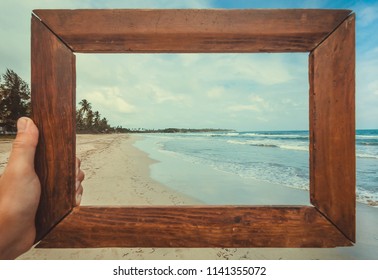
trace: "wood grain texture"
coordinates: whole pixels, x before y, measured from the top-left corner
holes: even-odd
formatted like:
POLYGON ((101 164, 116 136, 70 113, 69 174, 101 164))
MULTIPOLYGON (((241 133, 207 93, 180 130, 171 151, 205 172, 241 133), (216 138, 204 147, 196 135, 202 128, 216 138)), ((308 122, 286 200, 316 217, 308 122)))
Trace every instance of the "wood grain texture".
POLYGON ((37 10, 33 11, 41 20, 75 52, 145 52, 149 53, 158 52, 303 52, 312 50, 350 14, 350 10, 307 10, 303 9, 275 10, 178 10, 173 9, 169 10, 37 10))
POLYGON ((47 233, 46 237, 39 243, 40 247, 239 247, 321 247, 350 246, 355 239, 355 162, 354 139, 354 17, 346 10, 36 10, 32 20, 32 99, 33 117, 40 131, 40 140, 36 156, 36 170, 42 182, 42 194, 37 216, 37 242, 47 233), (310 187, 311 201, 315 207, 150 207, 146 208, 82 207, 71 212, 74 200, 75 116, 75 57, 72 52, 278 52, 309 51, 313 50, 310 55, 310 187))
POLYGON ((355 217, 356 197, 355 193, 356 181, 355 150, 355 18, 352 14, 329 37, 310 54, 309 73, 310 81, 310 189, 311 203, 316 207, 338 227, 350 240, 355 241, 355 217))
POLYGON ((39 130, 39 141, 36 154, 35 168, 41 182, 42 192, 36 219, 37 235, 36 242, 40 239, 72 209, 74 199, 75 157, 75 78, 75 57, 69 49, 35 17, 32 15, 31 30, 32 37, 31 44, 31 91, 32 117, 39 130))
POLYGON ((123 208, 117 207, 81 207, 76 209, 38 244, 38 248, 71 248, 128 247, 321 247, 350 246, 351 242, 346 238, 313 207, 243 207, 239 206, 217 207, 192 207, 150 207, 146 208, 136 207, 123 208))

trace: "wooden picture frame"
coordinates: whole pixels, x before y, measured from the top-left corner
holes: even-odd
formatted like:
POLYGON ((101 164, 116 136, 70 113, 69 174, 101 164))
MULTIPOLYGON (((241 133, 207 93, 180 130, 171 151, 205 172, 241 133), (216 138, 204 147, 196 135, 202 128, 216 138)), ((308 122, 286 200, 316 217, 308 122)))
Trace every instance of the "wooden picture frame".
POLYGON ((322 247, 351 246, 355 240, 355 17, 350 10, 290 10, 33 10, 31 25, 31 73, 32 117, 40 130, 40 137, 36 155, 35 167, 42 184, 41 199, 36 220, 38 246, 43 248, 128 247, 322 247), (130 207, 74 207, 75 149, 75 52, 92 53, 194 53, 309 52, 310 186, 310 199, 312 206, 204 206, 130 207))

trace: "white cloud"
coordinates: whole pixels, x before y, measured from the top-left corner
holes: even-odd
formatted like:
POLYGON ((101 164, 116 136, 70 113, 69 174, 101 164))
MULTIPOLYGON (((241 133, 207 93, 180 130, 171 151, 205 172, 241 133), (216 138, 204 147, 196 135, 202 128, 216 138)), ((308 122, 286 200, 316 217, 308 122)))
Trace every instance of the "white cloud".
POLYGON ((231 79, 242 80, 252 82, 263 85, 274 85, 289 82, 295 78, 293 68, 288 67, 288 62, 285 58, 286 54, 213 54, 205 57, 201 55, 201 60, 196 56, 191 59, 186 59, 185 63, 189 65, 192 64, 197 64, 196 72, 206 75, 206 79, 209 81, 222 79, 223 81, 227 81, 231 79))
POLYGON ((367 88, 369 92, 370 90, 371 94, 378 96, 378 81, 370 81, 372 82, 368 83, 367 88))
POLYGON ((288 106, 295 107, 301 106, 304 104, 301 104, 296 101, 295 101, 291 98, 285 98, 283 99, 282 100, 282 104, 286 105, 284 106, 288 106))
POLYGON ((122 0, 113 0, 105 1, 91 0, 91 6, 98 8, 206 8, 211 7, 211 1, 205 0, 187 0, 183 1, 161 0, 126 0, 128 1, 122 0))
POLYGON ((125 118, 116 115, 116 111, 107 111, 110 106, 106 102, 103 88, 110 88, 117 87, 123 100, 134 107, 125 107, 129 114, 123 126, 154 127, 164 127, 174 125, 188 127, 200 127, 205 123, 219 123, 230 128, 245 125, 258 123, 263 114, 277 111, 283 98, 292 98, 302 90, 296 83, 304 83, 306 91, 307 75, 307 64, 293 62, 283 54, 274 56, 271 60, 275 66, 281 65, 278 72, 272 71, 266 67, 259 70, 259 74, 254 76, 241 75, 240 67, 245 67, 249 65, 260 65, 268 58, 266 63, 270 63, 269 56, 265 56, 246 54, 173 54, 167 55, 149 54, 129 54, 125 55, 77 55, 78 88, 77 93, 78 99, 86 98, 91 102, 91 97, 87 96, 86 92, 95 93, 96 102, 103 107, 107 105, 106 110, 98 109, 104 115, 115 124, 125 118), (269 82, 268 78, 271 73, 276 74, 280 71, 285 71, 286 79, 274 77, 269 82), (268 77, 262 82, 258 80, 258 75, 268 77), (244 117, 253 118, 248 122, 242 121, 244 117), (235 117, 234 126, 232 122, 232 116, 238 116, 239 120, 235 117), (101 92, 101 103, 98 96, 101 92), (296 90, 287 90, 292 88, 296 90))
MULTIPOLYGON (((163 120, 168 122, 174 116, 188 116, 188 125, 198 126, 205 121, 224 122, 232 115, 236 120, 250 116, 248 124, 256 124, 270 113, 269 118, 277 123, 291 123, 294 128, 300 119, 308 119, 307 114, 285 120, 281 116, 304 107, 307 101, 307 54, 213 54, 149 55, 135 55, 89 55, 85 58, 77 55, 78 99, 87 98, 92 104, 94 108, 110 119, 122 120, 124 114, 128 114, 127 123, 122 125, 133 125, 133 119, 140 121, 139 125, 143 126, 142 119, 146 126, 164 125, 163 120)), ((43 8, 65 8, 69 9, 86 8, 211 8, 215 2, 210 0, 173 1, 169 0, 111 0, 107 1, 89 0, 78 1, 74 0, 59 1, 41 0, 1 0, 0 5, 0 37, 3 41, 0 45, 0 73, 4 72, 6 67, 13 69, 24 79, 29 82, 30 78, 30 17, 32 9, 43 8)), ((378 99, 377 69, 378 57, 376 40, 374 36, 378 20, 378 2, 364 4, 360 0, 352 9, 356 11, 357 19, 357 125, 371 127, 376 126, 378 99)), ((236 3, 237 1, 221 2, 229 8, 262 5, 284 8, 288 4, 278 3, 236 3)), ((328 8, 328 1, 311 4, 299 1, 291 3, 297 7, 317 5, 318 8, 328 8)), ((227 122, 227 126, 232 128, 231 122, 227 122)), ((179 117, 174 123, 179 123, 179 117)))
POLYGON ((228 107, 228 110, 232 112, 249 111, 260 111, 260 110, 257 105, 235 105, 228 107))
POLYGON ((96 91, 85 93, 84 97, 91 103, 94 110, 99 110, 101 114, 101 109, 96 108, 104 108, 112 111, 116 113, 131 113, 136 112, 136 108, 123 99, 120 93, 120 89, 117 87, 104 87, 96 91))
POLYGON ((237 63, 238 66, 236 70, 240 76, 245 79, 249 79, 261 84, 266 85, 272 85, 276 84, 285 83, 293 79, 294 78, 291 74, 289 70, 282 59, 283 54, 259 54, 261 55, 255 54, 248 59, 244 59, 241 57, 238 58, 237 63))
POLYGON ((208 98, 213 99, 217 99, 223 97, 226 91, 224 88, 225 87, 218 86, 216 87, 210 88, 206 93, 208 98))
POLYGON ((269 109, 270 107, 269 102, 265 100, 265 99, 258 95, 252 95, 247 99, 250 99, 248 100, 254 104, 258 105, 260 107, 265 109, 269 109))
POLYGON ((361 25, 366 26, 374 22, 378 19, 378 6, 377 4, 373 6, 365 6, 360 9, 359 9, 357 17, 357 19, 361 25))
POLYGON ((241 104, 229 106, 228 109, 229 111, 234 112, 247 111, 262 112, 271 111, 271 107, 269 103, 265 99, 260 96, 256 95, 252 95, 247 98, 248 104, 241 104))
POLYGON ((173 93, 175 92, 170 92, 156 85, 150 84, 145 84, 142 86, 137 86, 137 87, 139 94, 144 91, 145 92, 149 95, 152 96, 153 100, 157 103, 171 102, 176 103, 181 103, 187 99, 184 95, 173 93))

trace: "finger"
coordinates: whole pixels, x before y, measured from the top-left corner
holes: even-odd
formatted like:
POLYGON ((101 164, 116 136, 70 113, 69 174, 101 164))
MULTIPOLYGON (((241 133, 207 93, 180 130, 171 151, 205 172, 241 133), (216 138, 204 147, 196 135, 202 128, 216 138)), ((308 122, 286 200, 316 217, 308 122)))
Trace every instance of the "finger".
POLYGON ((77 174, 76 175, 75 181, 80 183, 84 180, 85 176, 85 173, 81 170, 79 169, 77 174))
POLYGON ((83 188, 81 184, 80 184, 77 190, 76 189, 75 200, 75 206, 79 206, 81 202, 83 192, 83 188))
POLYGON ((75 162, 75 170, 76 174, 75 172, 76 176, 78 174, 80 169, 81 163, 80 159, 76 157, 75 162))
POLYGON ((17 125, 17 134, 15 139, 12 145, 12 150, 9 159, 8 166, 16 165, 18 170, 23 171, 22 168, 26 168, 31 167, 34 171, 34 160, 35 152, 38 141, 38 130, 34 123, 30 118, 23 117, 18 120, 17 125))

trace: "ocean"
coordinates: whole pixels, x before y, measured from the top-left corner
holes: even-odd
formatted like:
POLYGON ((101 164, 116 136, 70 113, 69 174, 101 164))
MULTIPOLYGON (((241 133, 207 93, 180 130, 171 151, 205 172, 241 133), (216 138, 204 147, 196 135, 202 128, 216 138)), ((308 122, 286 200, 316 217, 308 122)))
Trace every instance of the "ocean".
MULTIPOLYGON (((159 162, 151 167, 153 178, 172 188, 211 204, 235 204, 248 203, 247 197, 252 197, 252 188, 248 188, 248 180, 255 180, 276 185, 287 188, 301 189, 307 191, 309 187, 309 131, 263 131, 255 132, 245 132, 184 133, 160 134, 146 134, 134 144, 159 162), (205 178, 207 173, 216 172, 214 183, 209 182, 210 178, 205 178), (234 185, 241 186, 239 190, 229 189, 234 185), (204 190, 204 184, 198 184, 205 181, 209 189, 204 190), (217 185, 221 185, 222 190, 217 190, 217 185), (232 179, 238 182, 232 183, 232 179), (227 181, 227 185, 221 183, 227 181), (236 191, 240 196, 235 195, 236 191), (219 192, 223 194, 215 195, 219 192)), ((356 130, 357 201, 368 204, 378 205, 378 130, 356 130)))

